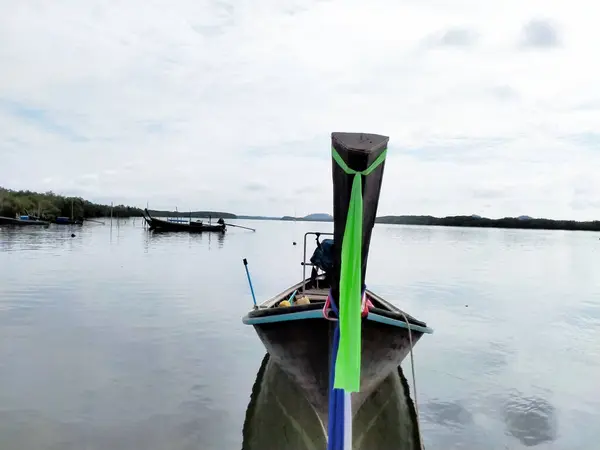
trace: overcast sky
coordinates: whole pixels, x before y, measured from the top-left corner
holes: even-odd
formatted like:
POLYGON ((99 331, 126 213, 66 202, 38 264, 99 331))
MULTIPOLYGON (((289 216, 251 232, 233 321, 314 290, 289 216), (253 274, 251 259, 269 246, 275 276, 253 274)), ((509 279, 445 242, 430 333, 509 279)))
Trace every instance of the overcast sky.
POLYGON ((522 215, 583 219, 600 219, 600 74, 598 8, 593 1, 475 0, 293 0, 122 0, 0 1, 0 186, 80 195, 94 201, 115 202, 171 209, 220 209, 242 214, 290 215, 332 211, 330 136, 331 131, 359 131, 386 134, 391 138, 378 214, 478 214, 493 217, 522 215))

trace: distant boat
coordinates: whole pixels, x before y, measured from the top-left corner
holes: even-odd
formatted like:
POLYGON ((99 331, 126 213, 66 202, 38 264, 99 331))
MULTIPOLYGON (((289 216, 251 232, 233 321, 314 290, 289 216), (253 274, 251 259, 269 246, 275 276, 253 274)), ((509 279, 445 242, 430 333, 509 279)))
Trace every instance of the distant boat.
POLYGON ((72 198, 71 203, 71 217, 62 216, 60 217, 56 217, 54 221, 53 222, 58 225, 83 225, 83 220, 85 219, 75 219, 74 216, 74 201, 72 198))
POLYGON ((49 226, 49 222, 35 218, 31 218, 30 216, 26 215, 22 215, 17 218, 13 218, 0 216, 0 225, 26 226, 49 226))
POLYGON ((36 216, 31 216, 30 214, 29 218, 30 220, 43 221, 60 225, 83 225, 83 219, 75 219, 67 217, 43 218, 36 216))
POLYGON ((226 231, 226 225, 222 218, 218 220, 216 225, 209 224, 205 224, 201 221, 193 221, 191 220, 184 223, 178 222, 172 222, 168 220, 157 219, 152 217, 147 209, 144 209, 145 214, 143 216, 148 225, 151 230, 160 231, 184 231, 196 233, 209 232, 220 232, 222 233, 226 231))
MULTIPOLYGON (((301 391, 316 413, 324 430, 328 429, 330 402, 330 379, 332 359, 343 332, 337 333, 337 309, 330 305, 335 303, 347 317, 353 314, 356 326, 359 330, 360 375, 358 380, 352 379, 360 385, 359 392, 352 392, 351 410, 355 426, 361 408, 391 374, 397 371, 400 364, 422 336, 433 332, 425 323, 412 317, 365 287, 365 277, 372 230, 375 221, 389 137, 359 133, 332 133, 334 233, 309 232, 304 235, 304 252, 303 271, 308 266, 313 266, 310 278, 303 274, 303 280, 254 308, 242 319, 244 324, 253 326, 271 358, 301 391), (317 247, 308 263, 306 241, 308 235, 316 235, 317 247), (356 294, 346 298, 345 306, 338 301, 341 290, 351 290, 356 294), (333 239, 320 240, 321 235, 332 235, 333 239)), ((353 371, 359 368, 351 365, 353 371)))
POLYGON ((82 225, 83 223, 83 219, 74 219, 67 217, 56 217, 55 221, 53 222, 59 225, 82 225))

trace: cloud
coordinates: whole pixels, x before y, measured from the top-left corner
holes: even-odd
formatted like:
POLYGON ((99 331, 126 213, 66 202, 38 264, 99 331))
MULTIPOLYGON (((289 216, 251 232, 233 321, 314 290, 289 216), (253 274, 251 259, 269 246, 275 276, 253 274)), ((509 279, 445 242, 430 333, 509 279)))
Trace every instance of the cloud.
POLYGON ((517 91, 511 87, 506 85, 499 85, 493 87, 489 89, 490 94, 491 94, 495 97, 500 100, 515 100, 519 98, 519 95, 517 91))
MULTIPOLYGON (((335 131, 365 131, 390 135, 390 151, 379 209, 380 214, 480 214, 596 218, 596 207, 582 203, 571 186, 577 180, 595 180, 600 154, 593 140, 564 138, 597 132, 600 65, 593 57, 598 28, 584 1, 565 2, 532 0, 526 4, 511 0, 493 6, 472 0, 452 2, 375 0, 367 7, 359 0, 235 2, 228 0, 196 2, 189 0, 147 2, 132 0, 118 9, 98 0, 82 2, 67 0, 42 9, 33 0, 22 0, 0 19, 0 183, 12 188, 46 190, 144 206, 148 200, 152 208, 213 209, 269 215, 331 211, 330 132, 335 131), (513 45, 519 39, 530 46, 561 44, 561 52, 524 52, 513 45), (530 25, 540 12, 560 19, 560 28, 548 21, 530 25), (439 49, 463 49, 469 51, 433 51, 422 43, 428 40, 439 49), (477 193, 497 192, 492 200, 477 193), (97 179, 79 177, 96 173, 97 179)), ((589 195, 600 199, 600 188, 589 182, 589 195)))
POLYGON ((545 49, 558 47, 560 44, 559 34, 557 26, 548 20, 535 19, 530 21, 523 27, 520 45, 527 48, 540 48, 545 49))
POLYGON ((475 31, 465 28, 451 28, 444 31, 435 33, 426 38, 426 44, 435 47, 468 47, 474 45, 479 35, 475 31))
MULTIPOLYGON (((0 110, 7 114, 23 121, 28 122, 49 133, 55 134, 69 140, 76 142, 86 141, 86 138, 80 135, 75 131, 66 126, 60 124, 58 120, 54 118, 55 114, 46 110, 42 109, 13 100, 4 98, 0 98, 0 110)), ((17 138, 12 140, 18 141, 17 138)))
POLYGON ((269 190, 269 187, 267 182, 257 181, 250 181, 244 185, 244 189, 249 191, 260 192, 264 192, 269 190))

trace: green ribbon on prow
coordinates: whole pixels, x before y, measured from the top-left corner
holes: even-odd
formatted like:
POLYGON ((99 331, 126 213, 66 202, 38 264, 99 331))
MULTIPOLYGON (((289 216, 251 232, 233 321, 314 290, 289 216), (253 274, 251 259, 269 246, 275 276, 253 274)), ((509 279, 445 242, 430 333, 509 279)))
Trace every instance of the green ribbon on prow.
POLYGON ((386 158, 387 149, 364 171, 355 171, 349 167, 333 147, 332 154, 333 158, 343 171, 349 175, 354 175, 342 245, 338 303, 339 313, 340 338, 335 368, 334 388, 343 389, 347 392, 358 392, 360 388, 361 346, 361 310, 362 278, 362 250, 363 214, 362 177, 368 175, 376 169, 386 158))

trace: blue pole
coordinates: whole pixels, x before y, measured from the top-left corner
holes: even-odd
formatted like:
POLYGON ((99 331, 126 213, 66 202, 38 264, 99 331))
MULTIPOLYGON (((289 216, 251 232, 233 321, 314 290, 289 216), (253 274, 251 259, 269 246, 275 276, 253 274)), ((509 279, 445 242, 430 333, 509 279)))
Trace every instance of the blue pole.
POLYGON ((251 291, 254 305, 255 309, 257 306, 256 300, 249 272, 247 265, 248 265, 246 258, 244 258, 243 261, 245 268, 247 276, 251 291))

